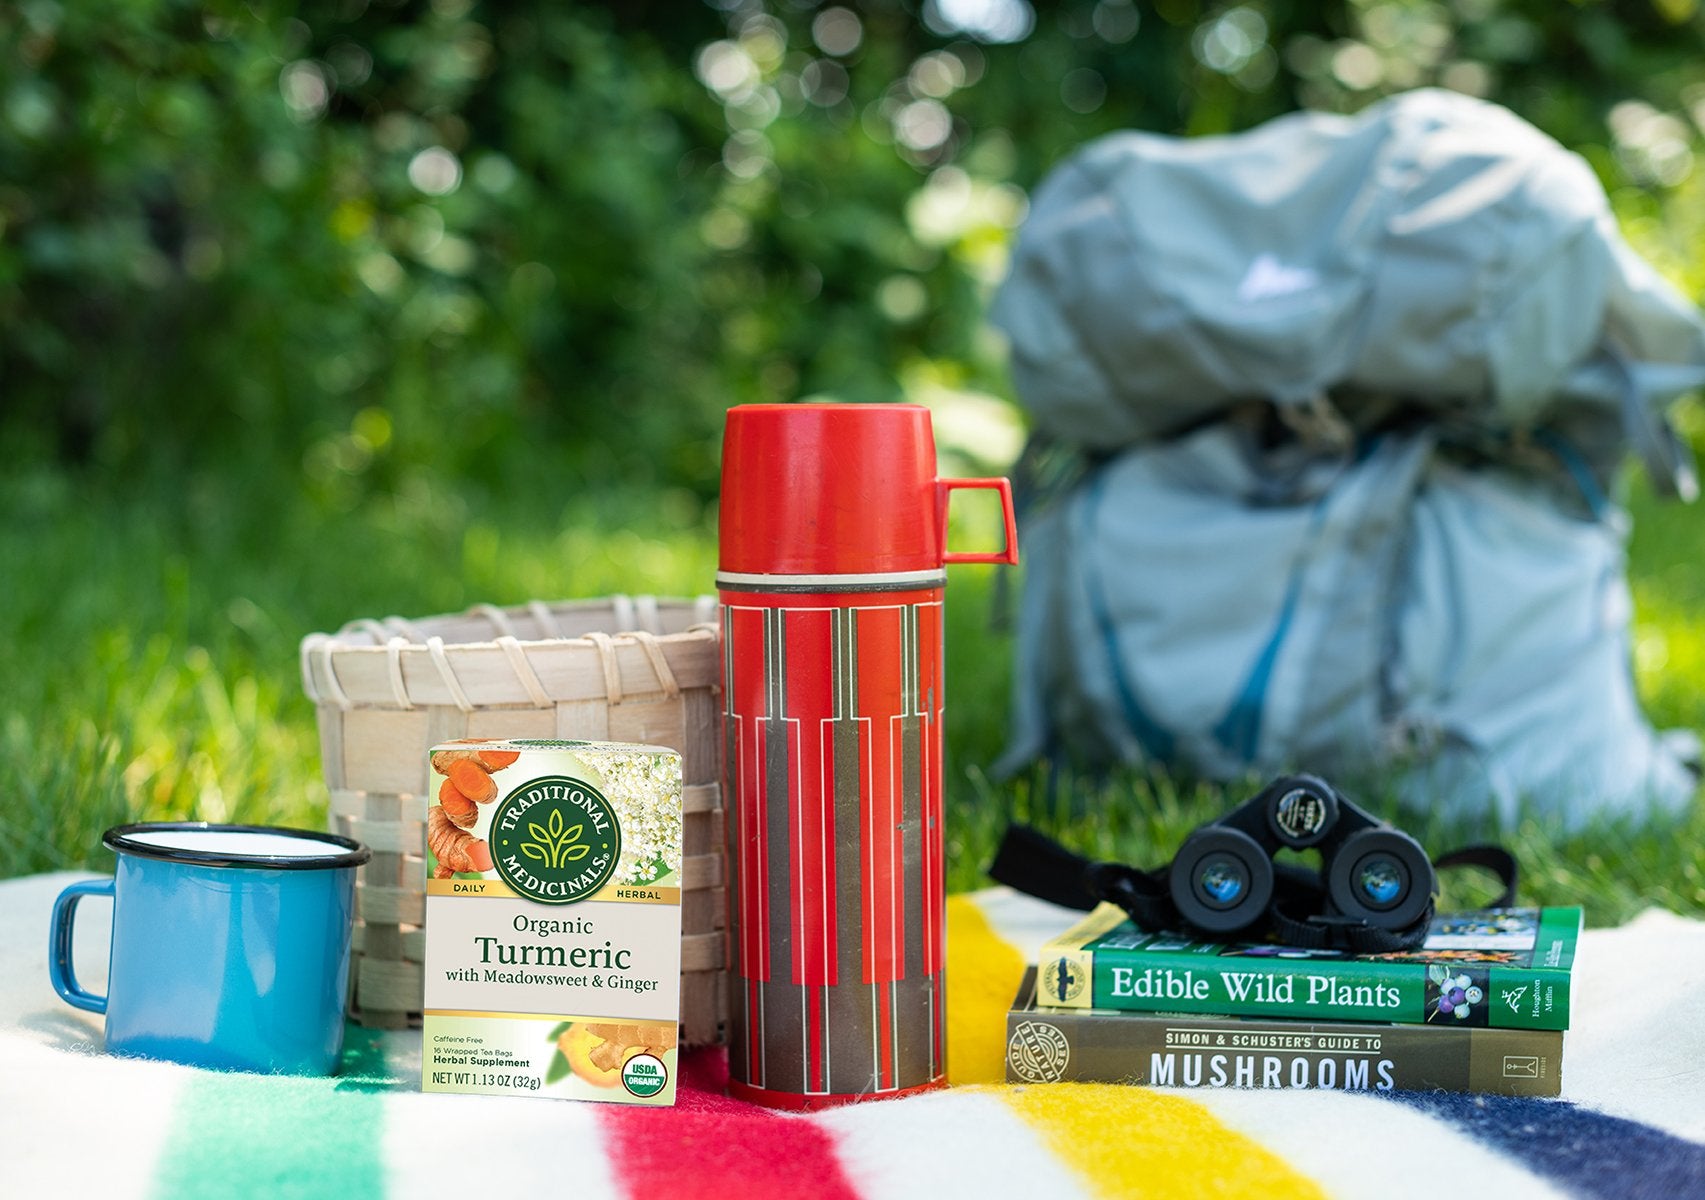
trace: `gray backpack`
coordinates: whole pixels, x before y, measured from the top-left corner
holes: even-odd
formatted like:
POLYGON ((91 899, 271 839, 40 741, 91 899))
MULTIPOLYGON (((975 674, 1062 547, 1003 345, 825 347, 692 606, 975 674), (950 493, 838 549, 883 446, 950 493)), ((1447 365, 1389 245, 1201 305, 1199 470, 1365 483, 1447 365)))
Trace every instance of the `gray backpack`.
POLYGON ((1416 802, 1511 814, 1523 800, 1573 820, 1606 808, 1682 803, 1696 790, 1689 739, 1654 734, 1639 712, 1630 675, 1622 516, 1604 497, 1629 446, 1644 454, 1659 485, 1691 499, 1691 464, 1662 416, 1667 402, 1705 383, 1705 321, 1623 243, 1586 164, 1502 109, 1445 92, 1397 96, 1353 118, 1298 114, 1240 136, 1182 141, 1131 133, 1098 140, 1067 161, 1039 189, 993 315, 1011 341, 1013 378, 1037 430, 1029 464, 1064 446, 1077 472, 1030 497, 1009 770, 1034 757, 1181 763, 1217 777, 1288 768, 1391 779, 1416 802))

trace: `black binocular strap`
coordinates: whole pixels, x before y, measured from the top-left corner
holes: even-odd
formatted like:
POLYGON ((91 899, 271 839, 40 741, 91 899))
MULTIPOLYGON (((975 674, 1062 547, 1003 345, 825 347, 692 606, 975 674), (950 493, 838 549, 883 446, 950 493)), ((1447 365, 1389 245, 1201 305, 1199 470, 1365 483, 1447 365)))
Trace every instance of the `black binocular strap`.
POLYGON ((1070 909, 1088 911, 1096 907, 1098 899, 1089 889, 1084 877, 1092 861, 1075 853, 1030 826, 1014 823, 1008 826, 987 873, 995 881, 1027 895, 1070 909))
POLYGON ((986 873, 995 881, 1023 893, 1073 910, 1090 911, 1103 901, 1117 904, 1145 928, 1166 929, 1178 927, 1179 915, 1162 871, 1147 871, 1114 862, 1096 862, 1075 853, 1030 826, 1010 824, 986 873))
POLYGON ((1491 908, 1508 908, 1515 904, 1518 867, 1514 856, 1504 847, 1493 844, 1475 844, 1452 851, 1433 860, 1435 872, 1458 867, 1478 867, 1489 871, 1498 877, 1503 886, 1499 896, 1482 907, 1491 908))
POLYGON ((1311 913, 1298 917, 1286 911, 1287 904, 1276 899, 1267 909, 1268 923, 1275 938, 1283 944, 1305 949, 1326 949, 1345 950, 1357 955, 1396 953, 1417 949, 1424 941, 1435 912, 1435 906, 1431 901, 1414 923, 1402 929, 1387 930, 1360 921, 1323 913, 1311 913))

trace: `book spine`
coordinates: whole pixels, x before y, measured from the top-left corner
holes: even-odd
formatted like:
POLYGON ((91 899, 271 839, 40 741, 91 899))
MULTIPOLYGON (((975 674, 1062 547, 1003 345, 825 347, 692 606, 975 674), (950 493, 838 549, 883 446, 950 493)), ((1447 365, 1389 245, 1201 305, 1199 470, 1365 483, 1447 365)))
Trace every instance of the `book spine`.
POLYGON ((1559 1030, 1569 1027, 1569 972, 1560 969, 1503 967, 1463 962, 1435 964, 1375 962, 1360 960, 1303 960, 1133 949, 1068 950, 1049 946, 1039 967, 1038 1003, 1046 1006, 1338 1021, 1390 1022, 1450 1027, 1559 1030))
POLYGON ((1372 1091, 1439 1089, 1519 1096, 1555 1097, 1560 1094, 1563 1033, 1554 1031, 1335 1025, 1240 1020, 1235 1022, 1073 1010, 1029 1009, 1009 1013, 1006 1074, 1010 1082, 1102 1082, 1150 1086, 1326 1089, 1372 1091))

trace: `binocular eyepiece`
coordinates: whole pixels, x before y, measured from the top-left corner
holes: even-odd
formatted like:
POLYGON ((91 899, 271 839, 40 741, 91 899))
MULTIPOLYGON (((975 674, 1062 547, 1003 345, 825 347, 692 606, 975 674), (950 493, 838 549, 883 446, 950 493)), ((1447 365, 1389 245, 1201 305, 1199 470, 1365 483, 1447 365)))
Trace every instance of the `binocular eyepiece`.
POLYGON ((1282 776, 1222 819, 1194 830, 1173 860, 1168 875, 1171 898, 1181 916, 1201 931, 1228 935, 1262 923, 1275 898, 1275 889, 1297 874, 1273 861, 1279 849, 1317 850, 1321 858, 1320 883, 1338 916, 1387 931, 1410 928, 1427 910, 1437 889, 1430 858, 1415 840, 1357 807, 1315 775, 1282 776))

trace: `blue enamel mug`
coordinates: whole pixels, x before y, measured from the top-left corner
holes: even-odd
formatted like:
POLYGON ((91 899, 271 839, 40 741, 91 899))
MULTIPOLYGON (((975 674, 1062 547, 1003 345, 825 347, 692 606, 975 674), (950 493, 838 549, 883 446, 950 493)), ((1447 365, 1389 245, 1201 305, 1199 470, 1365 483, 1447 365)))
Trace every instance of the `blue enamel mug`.
POLYGON ((198 823, 153 823, 119 826, 104 833, 102 842, 118 856, 113 878, 75 883, 60 893, 52 913, 49 962, 53 988, 72 1006, 104 1015, 108 1051, 222 1069, 313 1075, 336 1073, 342 1048, 357 870, 371 855, 360 842, 334 835, 286 828, 198 823), (72 966, 72 941, 78 904, 91 895, 113 899, 108 994, 96 995, 79 985, 72 966))

